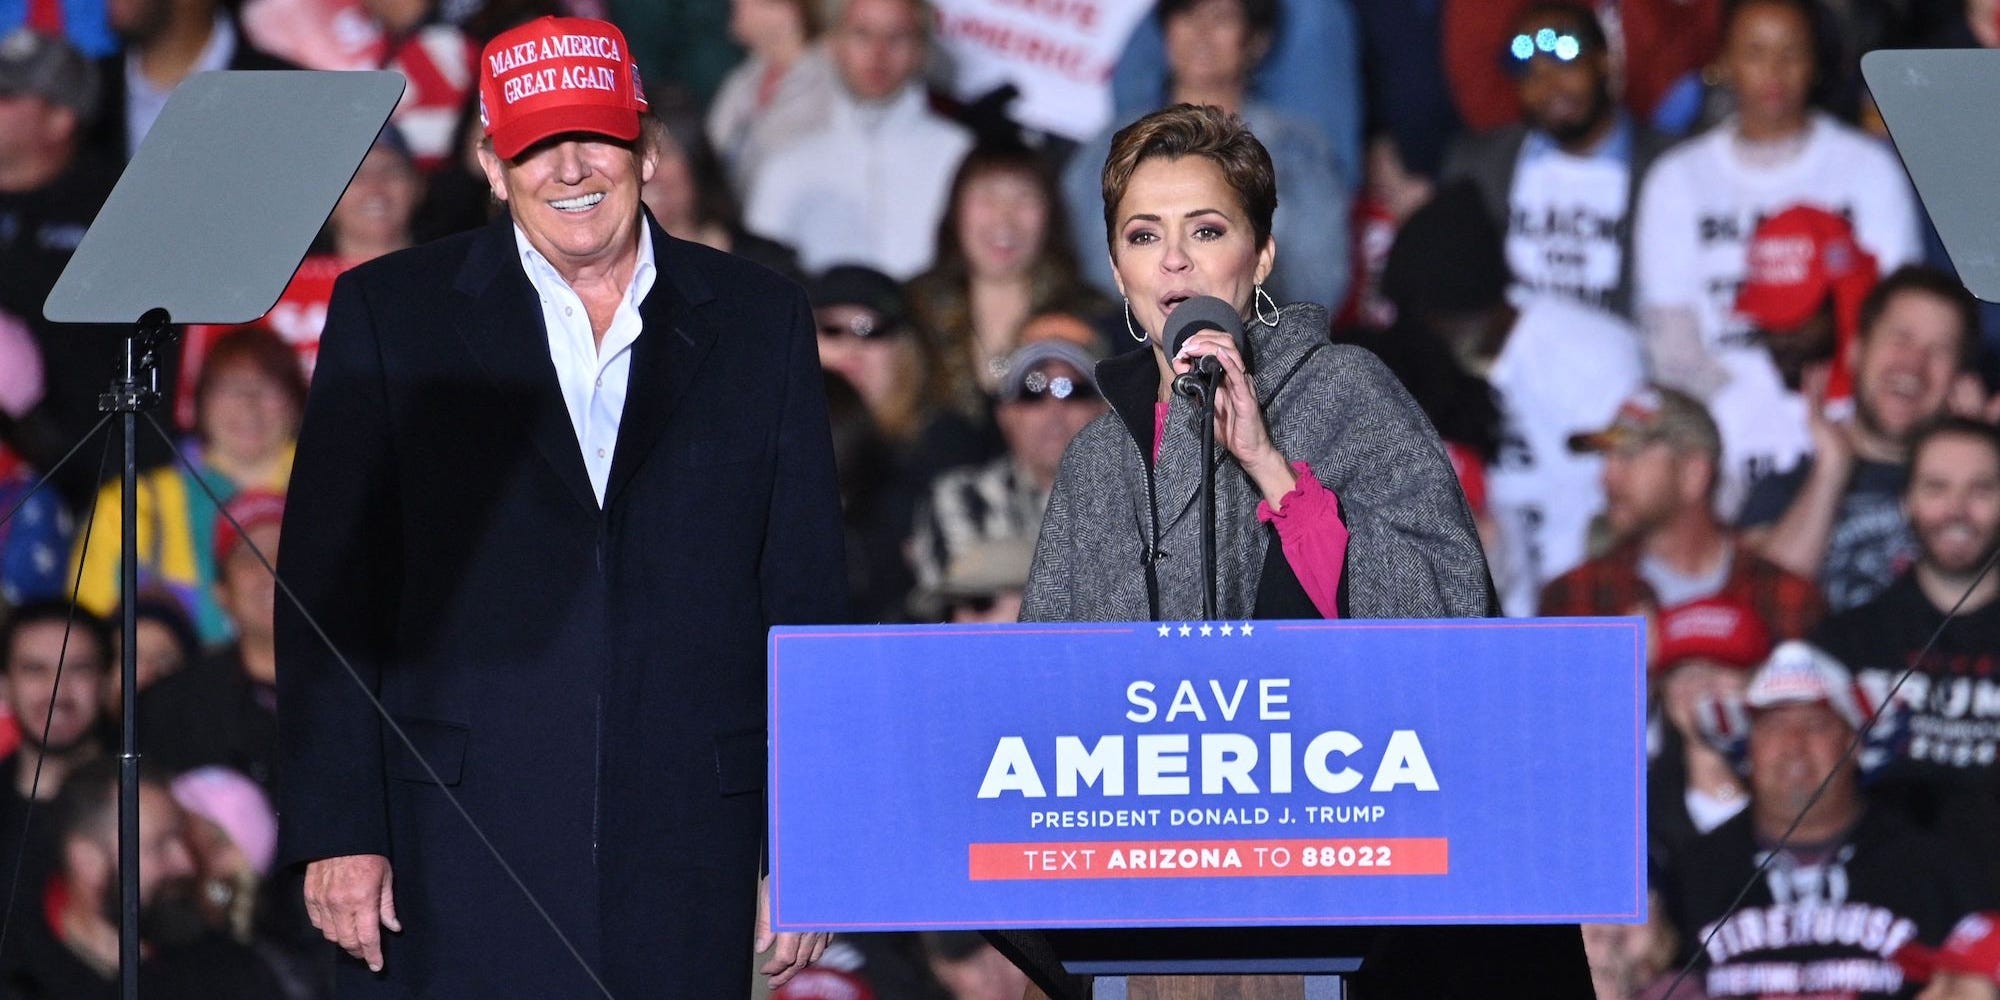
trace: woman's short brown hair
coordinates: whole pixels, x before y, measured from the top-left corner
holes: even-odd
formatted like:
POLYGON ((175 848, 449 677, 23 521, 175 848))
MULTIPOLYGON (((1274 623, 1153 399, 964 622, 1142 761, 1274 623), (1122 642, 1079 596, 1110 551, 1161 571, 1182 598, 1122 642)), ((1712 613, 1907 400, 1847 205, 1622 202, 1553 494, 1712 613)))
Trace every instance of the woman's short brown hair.
POLYGON ((1118 207, 1138 166, 1149 159, 1202 156, 1216 164, 1240 201, 1260 249, 1268 243, 1277 200, 1275 172, 1269 153, 1239 117, 1212 106, 1180 104, 1147 115, 1116 133, 1102 173, 1105 223, 1108 241, 1115 251, 1118 207))
POLYGON ((296 416, 303 413, 307 392, 307 384, 297 353, 276 333, 265 325, 253 324, 229 331, 216 340, 203 358, 194 388, 198 429, 205 413, 205 402, 218 378, 223 372, 239 366, 250 369, 274 383, 281 390, 296 416))

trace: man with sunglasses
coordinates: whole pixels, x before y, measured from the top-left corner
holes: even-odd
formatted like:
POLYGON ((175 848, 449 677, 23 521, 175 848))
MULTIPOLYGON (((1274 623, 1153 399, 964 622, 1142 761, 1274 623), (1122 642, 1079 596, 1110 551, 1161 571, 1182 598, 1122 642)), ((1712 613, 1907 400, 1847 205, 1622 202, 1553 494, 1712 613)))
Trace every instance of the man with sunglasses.
MULTIPOLYGON (((959 602, 967 596, 988 597, 1008 589, 995 582, 975 584, 967 580, 993 577, 990 567, 1021 553, 993 543, 1000 539, 1022 539, 1030 556, 1061 458, 1071 439, 1108 406, 1096 386, 1093 355, 1063 334, 1072 329, 1090 337, 1089 328, 1075 317, 1055 312, 1029 321, 1022 333, 1029 341, 1010 356, 996 397, 994 415, 1008 452, 989 464, 952 471, 937 479, 917 520, 911 548, 919 585, 912 598, 916 617, 934 619, 941 616, 941 605, 959 602)), ((1023 557, 1011 589, 1018 612, 1018 595, 1027 578, 1028 561, 1023 557)))
POLYGON ((1532 295, 1560 295, 1631 318, 1630 216, 1641 180, 1667 142, 1660 134, 1633 120, 1616 104, 1607 39, 1592 10, 1571 3, 1539 3, 1522 13, 1499 56, 1517 86, 1523 122, 1465 138, 1453 150, 1443 169, 1444 180, 1469 179, 1478 187, 1506 240, 1506 257, 1514 282, 1509 294, 1517 303, 1532 295))

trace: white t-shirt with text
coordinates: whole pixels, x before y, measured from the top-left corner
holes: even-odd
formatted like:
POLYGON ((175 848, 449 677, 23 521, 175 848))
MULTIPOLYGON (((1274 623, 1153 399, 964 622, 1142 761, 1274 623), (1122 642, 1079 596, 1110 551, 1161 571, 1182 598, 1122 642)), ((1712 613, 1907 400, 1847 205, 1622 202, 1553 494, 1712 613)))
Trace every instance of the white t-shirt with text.
POLYGON ((1692 310, 1707 348, 1730 375, 1730 382, 1707 403, 1723 437, 1724 465, 1718 511, 1733 518, 1749 481, 1760 475, 1784 471, 1811 450, 1803 399, 1786 389, 1765 348, 1753 339, 1751 326, 1733 311, 1736 295, 1747 269, 1747 244, 1760 220, 1799 204, 1815 206, 1851 220, 1860 246, 1874 256, 1883 274, 1918 258, 1921 249, 1916 202, 1899 162, 1884 144, 1823 114, 1813 114, 1797 155, 1773 166, 1745 162, 1733 122, 1726 122, 1673 148, 1656 160, 1641 189, 1633 242, 1636 300, 1641 316, 1649 309, 1680 307, 1692 310))

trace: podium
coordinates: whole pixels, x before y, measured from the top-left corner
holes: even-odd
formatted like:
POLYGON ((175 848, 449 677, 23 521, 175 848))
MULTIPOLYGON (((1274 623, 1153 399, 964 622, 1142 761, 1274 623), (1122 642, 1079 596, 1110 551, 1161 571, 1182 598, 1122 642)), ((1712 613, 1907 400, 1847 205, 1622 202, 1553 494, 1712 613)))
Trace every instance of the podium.
POLYGON ((1271 998, 1496 995, 1589 996, 1578 923, 1645 921, 1644 630, 1639 618, 1508 621, 1183 622, 773 629, 770 638, 770 844, 773 926, 793 931, 981 930, 1051 998, 1177 1000, 1216 995, 1217 976, 1277 976, 1231 985, 1226 995, 1271 998))

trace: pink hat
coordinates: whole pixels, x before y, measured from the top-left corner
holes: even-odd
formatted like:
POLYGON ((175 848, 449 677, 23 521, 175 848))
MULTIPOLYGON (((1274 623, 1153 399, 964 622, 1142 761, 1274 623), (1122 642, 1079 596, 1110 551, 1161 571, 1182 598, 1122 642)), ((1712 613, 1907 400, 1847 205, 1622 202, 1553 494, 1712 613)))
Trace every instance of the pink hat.
POLYGON ((11 314, 0 312, 0 411, 17 420, 41 402, 44 395, 43 366, 40 351, 26 323, 11 314))
POLYGON ((174 779, 171 785, 172 795, 183 808, 219 826, 245 855, 259 875, 268 874, 276 853, 277 823, 274 811, 259 786, 235 770, 220 766, 208 766, 195 769, 174 779))
POLYGON ((630 142, 640 135, 640 115, 648 109, 639 74, 623 33, 611 23, 587 18, 543 17, 498 35, 486 45, 480 60, 479 94, 481 121, 497 155, 509 161, 534 144, 555 135, 573 132, 595 133, 630 142))

